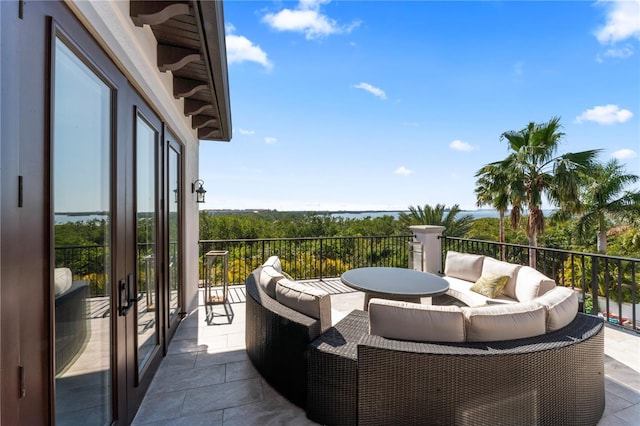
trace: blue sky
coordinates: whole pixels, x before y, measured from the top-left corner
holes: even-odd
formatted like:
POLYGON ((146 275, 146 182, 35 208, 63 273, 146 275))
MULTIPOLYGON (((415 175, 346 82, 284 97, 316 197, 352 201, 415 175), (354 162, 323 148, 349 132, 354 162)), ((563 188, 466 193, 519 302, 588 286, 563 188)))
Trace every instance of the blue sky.
POLYGON ((591 2, 587 1, 501 1, 316 1, 285 2, 228 0, 224 2, 233 135, 231 143, 200 142, 200 175, 208 192, 204 209, 351 210, 405 210, 411 205, 458 204, 465 209, 475 209, 475 172, 483 165, 508 156, 507 143, 499 139, 502 132, 523 129, 530 121, 541 123, 560 115, 565 137, 559 153, 603 148, 600 159, 620 158, 629 173, 640 174, 640 0, 591 2))

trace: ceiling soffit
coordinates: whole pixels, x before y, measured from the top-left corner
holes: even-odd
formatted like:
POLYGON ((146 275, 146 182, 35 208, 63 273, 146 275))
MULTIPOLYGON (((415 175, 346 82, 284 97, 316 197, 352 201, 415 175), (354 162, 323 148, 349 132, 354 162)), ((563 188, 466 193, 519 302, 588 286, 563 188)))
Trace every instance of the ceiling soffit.
POLYGON ((184 115, 191 117, 192 127, 197 130, 199 140, 229 141, 231 137, 231 121, 224 27, 223 4, 218 0, 181 0, 159 1, 130 0, 130 17, 136 26, 150 25, 157 42, 157 67, 162 72, 171 71, 173 76, 173 97, 184 99, 184 115))

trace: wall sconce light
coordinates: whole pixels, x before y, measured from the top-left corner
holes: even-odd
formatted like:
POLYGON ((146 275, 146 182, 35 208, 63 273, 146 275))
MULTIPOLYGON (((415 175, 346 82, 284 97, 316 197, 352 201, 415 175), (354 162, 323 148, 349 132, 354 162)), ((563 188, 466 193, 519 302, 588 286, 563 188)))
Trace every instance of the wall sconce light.
POLYGON ((196 192, 196 202, 199 203, 204 203, 205 201, 205 197, 206 191, 203 187, 204 183, 202 180, 199 179, 192 183, 192 193, 196 192), (198 185, 198 186, 196 190, 196 185, 198 185))

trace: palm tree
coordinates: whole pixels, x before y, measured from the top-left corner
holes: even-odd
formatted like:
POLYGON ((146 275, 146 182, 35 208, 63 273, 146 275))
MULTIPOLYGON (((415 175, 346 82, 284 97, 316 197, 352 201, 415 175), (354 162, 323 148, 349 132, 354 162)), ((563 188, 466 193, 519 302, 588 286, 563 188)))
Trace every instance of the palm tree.
MULTIPOLYGON (((560 117, 555 117, 546 123, 538 124, 531 122, 523 130, 503 132, 501 140, 506 139, 512 152, 504 160, 490 164, 490 166, 505 169, 512 180, 511 188, 520 187, 523 191, 512 198, 515 209, 527 206, 529 214, 526 232, 530 246, 537 247, 537 234, 544 232, 544 215, 541 208, 544 195, 551 204, 568 211, 577 211, 579 207, 579 184, 584 171, 594 166, 598 150, 591 150, 555 156, 564 134, 560 130, 560 117)), ((535 251, 531 250, 529 254, 530 265, 535 267, 535 251)))
POLYGON ((510 204, 510 182, 509 177, 505 170, 491 165, 485 165, 476 173, 475 177, 477 177, 475 192, 477 200, 477 206, 490 205, 498 211, 499 215, 499 237, 500 243, 505 243, 505 227, 504 220, 505 214, 510 204))
POLYGON ((624 166, 614 159, 604 164, 600 164, 587 174, 589 182, 584 188, 582 214, 579 219, 577 227, 580 236, 584 236, 588 229, 597 228, 597 249, 600 254, 607 254, 607 232, 610 227, 606 216, 620 216, 635 212, 640 213, 640 191, 625 191, 625 187, 638 181, 640 176, 625 173, 624 166))
POLYGON ((401 224, 408 227, 412 225, 435 225, 442 226, 446 228, 442 235, 449 236, 464 236, 470 229, 473 218, 471 215, 464 215, 459 218, 455 218, 461 211, 457 203, 448 210, 443 204, 437 204, 434 208, 427 204, 423 207, 415 206, 409 206, 409 213, 400 212, 398 219, 401 224))

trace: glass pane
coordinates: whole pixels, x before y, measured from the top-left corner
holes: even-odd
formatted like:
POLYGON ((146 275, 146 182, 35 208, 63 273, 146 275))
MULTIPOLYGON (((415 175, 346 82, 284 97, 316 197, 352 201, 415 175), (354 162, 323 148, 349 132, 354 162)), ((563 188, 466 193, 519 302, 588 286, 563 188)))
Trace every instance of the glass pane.
POLYGON ((169 281, 169 325, 173 322, 175 316, 179 311, 179 289, 180 265, 179 261, 180 221, 179 214, 180 210, 179 175, 180 158, 178 153, 171 147, 169 149, 169 168, 168 172, 169 176, 168 197, 169 203, 169 281))
POLYGON ((110 239, 111 213, 111 110, 112 96, 111 89, 90 70, 61 40, 57 39, 55 47, 53 133, 53 195, 55 251, 54 291, 55 295, 55 351, 56 425, 108 425, 112 423, 111 354, 111 314, 110 299, 111 243, 110 239))
POLYGON ((157 241, 156 185, 156 149, 158 142, 158 134, 143 118, 137 117, 136 150, 136 178, 137 242, 138 269, 137 280, 138 301, 137 307, 138 349, 137 355, 139 372, 143 369, 150 357, 154 348, 158 343, 157 303, 158 299, 156 265, 157 241))

